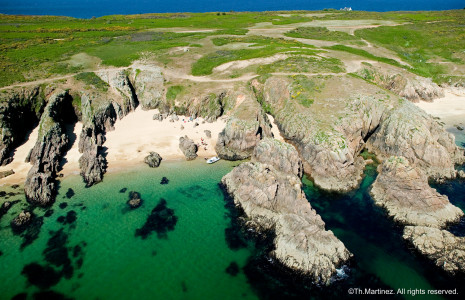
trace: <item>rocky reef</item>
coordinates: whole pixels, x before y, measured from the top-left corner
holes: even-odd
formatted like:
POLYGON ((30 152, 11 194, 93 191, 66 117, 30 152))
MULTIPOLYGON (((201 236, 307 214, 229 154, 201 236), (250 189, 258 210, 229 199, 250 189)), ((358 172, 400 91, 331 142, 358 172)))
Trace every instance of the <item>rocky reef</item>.
POLYGON ((465 237, 457 237, 448 231, 430 227, 422 226, 406 226, 404 230, 403 237, 408 241, 413 244, 418 251, 436 263, 435 264, 448 272, 453 273, 465 272, 465 237))
POLYGON ((385 208, 390 216, 396 221, 406 225, 425 226, 443 228, 449 223, 457 221, 464 215, 461 209, 451 204, 446 196, 440 194, 428 185, 428 177, 418 168, 412 167, 406 158, 393 156, 383 162, 379 167, 380 173, 372 187, 371 193, 376 204, 385 208))
POLYGON ((269 255, 277 259, 281 264, 302 274, 310 276, 314 281, 329 284, 331 277, 336 273, 336 268, 344 263, 351 255, 342 242, 337 239, 331 231, 324 230, 325 225, 321 218, 313 209, 303 193, 300 178, 302 164, 294 147, 288 144, 269 139, 264 139, 257 146, 253 154, 251 162, 243 163, 228 174, 223 177, 222 182, 228 192, 233 197, 236 207, 244 212, 244 225, 259 232, 266 231, 273 231, 275 235, 273 242, 274 248, 269 255), (274 159, 270 159, 269 154, 272 150, 274 159))
POLYGON ((197 152, 198 148, 197 146, 192 139, 188 138, 188 136, 183 136, 185 137, 180 137, 179 142, 179 147, 185 156, 187 161, 188 160, 194 160, 197 156, 197 152))
POLYGON ((61 90, 53 93, 50 97, 42 115, 39 126, 39 136, 34 146, 29 154, 28 159, 33 165, 28 173, 24 188, 26 197, 29 202, 36 205, 45 206, 53 202, 56 192, 56 174, 60 167, 60 162, 68 147, 69 141, 64 128, 64 121, 66 105, 71 105, 68 92, 61 90))
POLYGON ((240 160, 248 158, 252 155, 253 150, 258 143, 263 138, 272 136, 270 123, 265 113, 251 93, 245 92, 236 94, 237 102, 236 107, 229 118, 225 127, 219 135, 215 149, 220 158, 228 160, 240 160))

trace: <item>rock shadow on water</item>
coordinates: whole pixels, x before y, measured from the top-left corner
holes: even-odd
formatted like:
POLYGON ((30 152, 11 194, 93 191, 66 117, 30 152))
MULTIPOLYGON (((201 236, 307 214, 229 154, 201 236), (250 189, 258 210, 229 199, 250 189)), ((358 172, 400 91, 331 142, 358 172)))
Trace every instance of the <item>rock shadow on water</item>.
POLYGON ((68 212, 67 213, 65 216, 61 216, 57 218, 57 222, 58 222, 64 225, 71 225, 71 227, 75 228, 75 223, 77 219, 77 213, 73 210, 72 210, 68 212))
POLYGON ((175 214, 174 210, 167 207, 167 203, 165 199, 162 198, 155 208, 152 210, 145 223, 140 229, 136 229, 135 236, 145 239, 155 231, 157 234, 158 238, 167 238, 167 232, 174 230, 175 226, 177 222, 178 218, 175 214))
POLYGON ((55 285, 59 282, 61 278, 61 274, 53 268, 49 266, 43 266, 39 264, 34 262, 27 265, 22 270, 21 274, 25 276, 30 284, 38 287, 42 289, 47 289, 55 285))
POLYGON ((33 294, 33 299, 36 300, 71 300, 74 298, 70 298, 66 296, 63 294, 50 290, 46 291, 43 291, 37 292, 33 294))
POLYGON ((23 293, 25 292, 21 293, 20 293, 12 297, 11 300, 27 300, 28 295, 26 294, 28 293, 23 293))

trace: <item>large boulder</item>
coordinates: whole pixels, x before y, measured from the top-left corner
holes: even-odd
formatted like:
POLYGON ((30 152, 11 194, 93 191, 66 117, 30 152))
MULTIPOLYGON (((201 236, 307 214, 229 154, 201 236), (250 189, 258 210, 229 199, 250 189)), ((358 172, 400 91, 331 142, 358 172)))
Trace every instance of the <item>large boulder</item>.
POLYGON ((150 152, 150 154, 144 158, 144 162, 150 166, 152 168, 157 167, 160 165, 162 158, 158 153, 154 152, 150 152))
POLYGON ((190 139, 186 136, 182 137, 180 137, 179 142, 179 147, 185 156, 187 160, 194 160, 197 156, 198 147, 197 146, 192 139, 190 139))

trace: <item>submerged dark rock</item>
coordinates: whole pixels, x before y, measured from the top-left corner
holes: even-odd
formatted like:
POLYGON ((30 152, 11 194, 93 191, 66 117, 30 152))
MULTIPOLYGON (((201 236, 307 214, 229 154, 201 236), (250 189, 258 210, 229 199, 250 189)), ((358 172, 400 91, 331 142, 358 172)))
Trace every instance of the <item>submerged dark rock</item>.
POLYGON ((64 209, 69 205, 65 202, 59 204, 59 208, 64 209))
POLYGON ((148 217, 145 223, 140 229, 136 229, 135 235, 136 237, 140 236, 142 239, 146 239, 153 231, 157 232, 157 236, 160 238, 167 238, 167 232, 174 230, 176 224, 178 219, 175 215, 174 210, 167 207, 167 203, 165 199, 161 199, 158 205, 153 209, 151 213, 148 217))
POLYGON ((71 300, 74 298, 70 298, 66 296, 63 294, 50 290, 46 291, 43 291, 37 292, 33 294, 33 299, 36 300, 71 300))
POLYGON ((4 214, 5 215, 9 210, 10 210, 12 206, 19 202, 20 202, 20 200, 17 200, 13 201, 5 201, 0 207, 0 220, 4 214))
POLYGON ((141 206, 143 201, 141 198, 141 197, 140 193, 133 191, 132 190, 129 194, 129 199, 127 202, 128 206, 132 209, 135 209, 141 206))
POLYGON ((239 272, 240 271, 239 266, 236 262, 232 261, 234 262, 229 263, 231 264, 226 268, 225 272, 232 276, 237 276, 237 275, 239 272))
POLYGON ((49 288, 57 284, 61 278, 60 273, 51 267, 47 266, 43 266, 37 263, 30 263, 24 267, 21 273, 22 275, 26 276, 29 283, 40 288, 45 289, 49 288))
POLYGON ((75 194, 74 190, 70 188, 69 188, 66 193, 66 197, 69 199, 73 197, 75 194))
POLYGON ((27 295, 28 297, 27 293, 20 293, 11 298, 11 300, 27 300, 27 295))
POLYGON ((53 215, 54 211, 53 209, 49 209, 45 212, 44 217, 49 217, 53 215))
POLYGON ((127 190, 127 188, 123 188, 118 192, 121 193, 125 193, 127 190))
POLYGON ((160 184, 163 185, 168 184, 169 183, 169 179, 167 177, 163 177, 161 180, 160 184))
POLYGON ((45 218, 43 217, 34 217, 31 223, 27 228, 25 232, 21 235, 23 237, 23 241, 21 244, 20 248, 23 249, 27 246, 31 244, 38 238, 41 231, 41 228, 44 223, 43 219, 45 218))

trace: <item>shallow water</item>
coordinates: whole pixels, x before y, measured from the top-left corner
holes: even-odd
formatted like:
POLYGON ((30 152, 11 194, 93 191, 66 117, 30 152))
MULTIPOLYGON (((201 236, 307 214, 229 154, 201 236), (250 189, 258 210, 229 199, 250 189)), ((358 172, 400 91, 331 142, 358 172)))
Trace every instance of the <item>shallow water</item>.
MULTIPOLYGON (((354 255, 354 259, 341 272, 342 276, 329 287, 318 287, 280 269, 277 264, 264 255, 269 245, 265 242, 254 244, 236 227, 231 227, 230 211, 218 183, 237 163, 221 161, 211 166, 199 160, 192 162, 165 162, 156 170, 141 165, 118 173, 107 174, 103 182, 91 188, 85 188, 80 177, 74 176, 63 179, 52 215, 46 218, 42 209, 33 210, 38 217, 43 216, 43 224, 36 240, 33 229, 26 240, 12 233, 9 223, 25 206, 24 201, 15 205, 0 221, 0 266, 0 283, 1 299, 8 299, 24 291, 30 296, 41 290, 50 290, 78 299, 281 299, 288 298, 311 299, 327 299, 347 296, 348 288, 418 289, 459 288, 461 293, 465 293, 463 280, 450 277, 425 259, 411 251, 409 246, 401 238, 402 229, 394 224, 381 209, 375 206, 369 195, 369 187, 376 177, 375 166, 368 166, 360 189, 345 195, 326 193, 314 187, 312 182, 304 178, 304 190, 310 202, 326 223, 327 228, 333 231, 354 255), (169 220, 171 208, 178 220, 167 225, 158 223, 155 230, 144 238, 136 235, 136 230, 143 227, 152 211, 164 198, 167 206, 156 212, 162 220, 169 220), (126 204, 130 191, 140 191, 143 205, 131 211, 126 204), (38 267, 31 262, 56 271, 44 280, 37 271, 38 267), (29 284, 26 274, 21 274, 26 265, 30 278, 36 285, 29 284), (234 273, 232 262, 237 263, 239 273, 234 273), (167 176, 168 184, 159 184, 167 176), (237 235, 242 238, 236 240, 230 238, 237 235)), ((464 209, 463 183, 454 181, 440 186, 453 203, 464 209)), ((12 196, 8 200, 21 199, 23 195, 12 196)), ((441 297, 427 297, 434 300, 441 297)))

